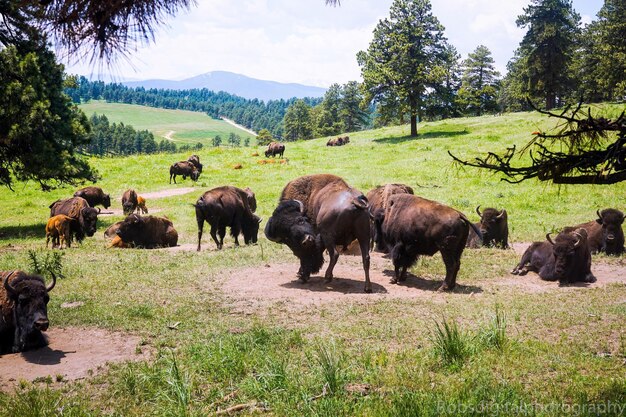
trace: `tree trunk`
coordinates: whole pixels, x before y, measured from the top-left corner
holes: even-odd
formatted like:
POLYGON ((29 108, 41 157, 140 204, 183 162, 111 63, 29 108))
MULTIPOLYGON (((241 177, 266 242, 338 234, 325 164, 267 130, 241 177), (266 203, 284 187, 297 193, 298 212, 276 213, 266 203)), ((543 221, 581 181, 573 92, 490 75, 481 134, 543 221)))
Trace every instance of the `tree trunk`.
MULTIPOLYGON (((410 135, 413 136, 417 136, 417 120, 418 112, 420 111, 421 107, 419 104, 420 99, 414 100, 416 99, 411 99, 410 104, 410 115, 411 131, 410 135)), ((420 116, 420 121, 421 119, 421 114, 420 116)))

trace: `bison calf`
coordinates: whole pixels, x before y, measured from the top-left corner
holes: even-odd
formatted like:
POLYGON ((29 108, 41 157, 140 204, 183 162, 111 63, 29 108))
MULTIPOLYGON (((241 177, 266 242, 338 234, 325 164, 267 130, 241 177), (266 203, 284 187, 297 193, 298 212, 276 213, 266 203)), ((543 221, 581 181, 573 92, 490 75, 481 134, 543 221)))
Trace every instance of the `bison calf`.
POLYGON ((46 248, 50 240, 52 240, 52 248, 57 247, 62 248, 64 242, 67 248, 71 247, 71 230, 73 219, 65 215, 62 214, 49 218, 45 229, 46 231, 46 248))
POLYGON ((21 271, 14 271, 10 272, 2 271, 0 275, 2 282, 0 289, 0 353, 9 352, 19 352, 29 349, 45 346, 47 341, 41 332, 45 332, 49 326, 49 322, 47 314, 47 305, 49 301, 49 293, 54 287, 56 283, 56 276, 52 273, 53 282, 46 287, 43 278, 37 275, 30 275, 21 271))
POLYGON ((139 215, 140 210, 142 214, 148 214, 148 209, 146 206, 146 201, 143 197, 138 195, 137 198, 137 206, 136 210, 139 215))
POLYGON ((122 240, 126 244, 143 248, 172 247, 177 245, 178 234, 174 227, 172 222, 168 219, 154 216, 141 216, 137 214, 131 214, 120 224, 116 233, 122 240))

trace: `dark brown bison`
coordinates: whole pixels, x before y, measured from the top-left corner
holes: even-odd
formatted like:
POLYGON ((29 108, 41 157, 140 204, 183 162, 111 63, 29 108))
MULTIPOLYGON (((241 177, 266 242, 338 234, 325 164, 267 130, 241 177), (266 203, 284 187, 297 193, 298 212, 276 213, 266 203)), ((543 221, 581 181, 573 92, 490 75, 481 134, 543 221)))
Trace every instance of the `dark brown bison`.
POLYGON ((277 155, 282 158, 285 150, 285 145, 281 143, 273 142, 271 142, 268 146, 267 150, 265 152, 265 156, 268 157, 272 156, 272 157, 277 155))
POLYGON ((495 247, 505 249, 509 249, 508 238, 508 215, 506 210, 498 210, 494 208, 487 208, 481 213, 479 206, 475 209, 481 220, 473 225, 480 230, 482 235, 482 239, 471 229, 466 247, 474 248, 478 248, 482 246, 489 247, 495 247))
POLYGON ((173 179, 176 184, 176 176, 179 175, 183 176, 183 178, 185 181, 188 175, 194 182, 198 180, 200 174, 198 170, 192 162, 186 161, 181 161, 173 164, 170 168, 170 185, 173 179))
POLYGON ((187 161, 193 164, 197 170, 199 175, 202 171, 203 166, 200 162, 199 156, 194 154, 189 157, 187 161))
POLYGON ((610 208, 597 212, 598 219, 572 227, 568 227, 564 228, 563 232, 571 232, 579 228, 586 229, 588 236, 587 242, 592 253, 601 252, 611 255, 622 255, 625 250, 624 246, 625 240, 622 225, 624 221, 624 214, 618 210, 610 208))
POLYGON ((210 233, 218 249, 222 249, 227 226, 235 241, 235 246, 239 246, 238 238, 239 234, 243 234, 245 244, 257 243, 260 218, 254 214, 249 204, 250 192, 231 186, 221 186, 205 192, 196 202, 195 207, 198 230, 198 243, 197 250, 200 252, 204 221, 210 224, 210 233))
POLYGON ((518 275, 524 275, 529 271, 537 272, 542 280, 553 281, 558 280, 562 283, 579 282, 593 283, 597 280, 590 270, 591 264, 591 257, 586 229, 580 228, 570 232, 560 232, 554 240, 550 239, 550 234, 546 234, 546 242, 534 242, 527 248, 518 264, 511 273, 518 275))
POLYGON ((288 245, 300 260, 301 264, 298 276, 301 281, 306 282, 312 273, 318 272, 323 262, 322 253, 324 249, 328 250, 330 261, 325 274, 326 281, 331 281, 333 277, 333 270, 339 256, 338 246, 346 247, 356 239, 359 243, 365 275, 365 292, 371 292, 371 283, 369 277, 369 268, 370 264, 369 249, 370 230, 367 198, 359 191, 350 187, 341 177, 328 174, 307 175, 293 180, 286 185, 282 192, 279 205, 265 228, 266 237, 270 240, 288 245), (295 205, 299 206, 300 214, 294 212, 295 205), (288 204, 282 203, 289 200, 297 200, 288 204), (294 229, 297 224, 300 229, 294 229), (309 230, 306 234, 302 230, 309 230))
POLYGON ((0 289, 0 353, 11 352, 19 352, 29 349, 41 347, 47 344, 46 338, 41 334, 49 328, 49 322, 47 314, 47 305, 49 301, 48 293, 53 289, 56 283, 56 276, 52 274, 53 282, 46 287, 44 279, 37 275, 30 275, 22 271, 1 271, 0 275, 2 282, 0 289))
POLYGON ((72 222, 72 232, 76 237, 77 241, 82 242, 85 236, 93 236, 96 230, 97 222, 97 216, 101 210, 89 206, 88 202, 81 197, 73 197, 73 198, 62 200, 57 200, 49 206, 50 210, 50 217, 62 214, 66 215, 77 221, 72 222))
POLYGON ((419 255, 431 256, 440 251, 446 267, 446 278, 439 291, 451 290, 455 287, 457 275, 460 267, 460 261, 468 236, 469 228, 474 227, 464 214, 452 208, 437 202, 408 194, 397 194, 389 197, 382 224, 383 239, 389 249, 396 273, 390 283, 395 283, 406 280, 407 269, 415 263, 419 255))
POLYGON ((350 141, 349 137, 345 135, 345 137, 332 138, 327 141, 327 146, 342 146, 349 143, 350 141))
POLYGON ((75 220, 65 215, 60 214, 52 217, 48 219, 45 230, 46 232, 46 248, 51 239, 53 248, 57 247, 62 248, 64 242, 67 248, 71 247, 72 235, 72 224, 75 220))
POLYGON ((257 207, 257 203, 255 195, 253 191, 248 187, 247 187, 243 190, 246 194, 248 201, 249 206, 251 211, 255 214, 257 207))
POLYGON ((381 186, 378 186, 368 192, 367 197, 369 204, 369 211, 371 219, 371 225, 370 229, 371 239, 371 243, 370 247, 375 249, 376 251, 387 252, 387 250, 381 233, 382 221, 389 197, 395 194, 415 194, 412 188, 403 184, 386 184, 381 186))
POLYGON ((127 189, 123 194, 121 199, 122 203, 123 213, 127 216, 135 212, 138 205, 138 196, 135 190, 131 189, 127 189))
POLYGON ((149 249, 161 247, 172 247, 177 245, 178 238, 178 234, 170 220, 166 218, 151 216, 141 216, 137 214, 131 214, 120 224, 116 233, 122 240, 126 244, 136 247, 149 249))
POLYGON ((100 187, 93 186, 89 186, 78 190, 74 193, 74 197, 81 197, 85 199, 88 203, 90 207, 94 207, 97 205, 102 205, 106 209, 110 207, 111 205, 110 195, 104 193, 100 187))

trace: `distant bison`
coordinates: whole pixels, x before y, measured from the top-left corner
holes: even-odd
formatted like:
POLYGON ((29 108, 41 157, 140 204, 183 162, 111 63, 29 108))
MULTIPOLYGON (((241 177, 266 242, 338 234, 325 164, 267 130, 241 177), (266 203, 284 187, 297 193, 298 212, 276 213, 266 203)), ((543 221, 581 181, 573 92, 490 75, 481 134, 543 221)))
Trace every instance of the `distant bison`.
POLYGON ((371 247, 377 251, 384 252, 388 251, 383 240, 381 228, 382 226, 382 219, 384 215, 384 210, 386 209, 388 200, 393 194, 415 194, 412 188, 403 184, 386 184, 376 187, 367 193, 367 197, 369 204, 369 211, 371 219, 371 247))
POLYGON ((622 255, 625 250, 624 246, 625 240, 622 226, 625 216, 620 210, 609 208, 597 212, 598 219, 572 227, 564 228, 563 232, 571 232, 581 227, 587 231, 589 248, 592 253, 601 252, 611 255, 622 255))
POLYGON ((170 185, 173 179, 176 184, 176 175, 182 175, 184 180, 189 176, 194 182, 198 180, 200 172, 192 162, 186 161, 181 161, 173 164, 170 168, 170 185))
POLYGON ((591 264, 591 256, 588 243, 588 237, 585 229, 580 228, 570 232, 562 232, 558 234, 554 241, 550 238, 550 234, 546 234, 546 242, 534 242, 527 248, 518 264, 511 273, 518 275, 524 275, 529 271, 537 272, 541 279, 549 281, 554 281, 558 280, 562 283, 581 282, 593 283, 597 280, 590 270, 591 264))
POLYGON ((146 205, 146 201, 144 197, 138 195, 137 198, 137 206, 136 210, 138 214, 139 214, 141 210, 142 215, 143 214, 147 214, 148 213, 148 209, 146 205))
POLYGON ((265 155, 266 157, 275 156, 277 155, 282 158, 285 150, 285 145, 281 143, 273 142, 271 142, 268 146, 267 150, 265 151, 265 155))
POLYGON ((256 201, 252 192, 249 188, 244 190, 231 186, 221 186, 205 192, 196 202, 195 207, 198 230, 198 243, 197 250, 200 252, 204 221, 209 223, 211 236, 216 244, 218 249, 222 249, 227 226, 228 226, 237 246, 239 245, 238 236, 242 232, 246 244, 257 243, 260 218, 253 214, 253 210, 250 204, 250 197, 254 202, 254 209, 256 209, 256 201))
POLYGON ((93 186, 89 186, 78 190, 74 193, 74 197, 81 197, 85 199, 88 203, 90 207, 94 207, 97 205, 102 205, 106 209, 110 207, 111 205, 110 195, 104 193, 100 187, 93 186))
POLYGON ((160 247, 172 247, 177 245, 178 238, 178 234, 174 227, 172 222, 168 219, 154 216, 141 216, 137 214, 131 214, 120 224, 116 233, 121 238, 124 243, 137 247, 150 249, 160 247))
POLYGON ((122 203, 123 213, 127 216, 135 212, 138 204, 138 196, 135 190, 131 189, 127 189, 123 194, 121 199, 122 203))
POLYGON ((474 248, 478 248, 482 246, 489 247, 495 247, 505 249, 509 249, 508 238, 509 231, 508 228, 508 216, 506 210, 498 210, 494 208, 487 208, 481 213, 479 205, 475 210, 480 217, 480 222, 473 224, 481 231, 482 239, 471 229, 467 244, 467 247, 474 248))
POLYGON ((62 248, 64 242, 67 248, 71 247, 72 233, 72 224, 75 220, 65 215, 61 214, 52 217, 48 219, 45 230, 46 232, 46 248, 50 240, 52 240, 52 248, 57 247, 62 248))
POLYGON ((342 146, 350 142, 350 140, 348 136, 343 137, 333 138, 332 138, 327 141, 327 146, 342 146))
POLYGON ((189 157, 187 161, 193 164, 196 169, 197 169, 198 173, 198 174, 202 173, 203 166, 200 162, 200 160, 199 156, 194 154, 189 157))
POLYGON ((304 176, 291 181, 285 187, 282 192, 279 205, 266 225, 265 232, 267 238, 275 242, 287 244, 300 261, 301 265, 297 275, 301 281, 306 282, 312 273, 319 271, 323 262, 323 249, 328 250, 330 261, 325 274, 326 281, 331 281, 333 277, 333 270, 339 256, 338 246, 346 247, 355 240, 359 242, 365 276, 365 292, 372 292, 369 276, 370 259, 369 254, 370 231, 367 198, 359 191, 351 187, 340 177, 328 174, 317 174, 304 176), (300 214, 294 212, 295 205, 300 206, 300 214), (296 202, 284 203, 292 199, 296 202))
POLYGON ((93 236, 96 230, 97 222, 97 215, 101 210, 90 207, 87 201, 80 197, 73 197, 73 198, 62 200, 57 200, 49 206, 50 210, 50 217, 63 214, 75 220, 72 224, 71 231, 81 243, 85 236, 93 236))
POLYGON ((1 271, 0 276, 2 283, 0 290, 0 353, 11 352, 19 352, 47 345, 47 339, 41 334, 49 328, 49 322, 47 314, 47 305, 49 301, 49 293, 54 287, 56 283, 56 276, 52 273, 53 282, 46 287, 44 279, 37 275, 30 275, 22 271, 1 271))
MULTIPOLYGON (((446 278, 439 291, 452 290, 456 285, 456 280, 460 265, 460 261, 468 236, 469 228, 474 227, 464 214, 452 208, 437 202, 408 194, 397 194, 389 197, 382 224, 382 230, 383 238, 390 252, 395 272, 391 284, 406 280, 407 269, 415 263, 419 255, 431 256, 440 251, 446 268, 446 278)), ((481 231, 475 230, 479 235, 481 231)))

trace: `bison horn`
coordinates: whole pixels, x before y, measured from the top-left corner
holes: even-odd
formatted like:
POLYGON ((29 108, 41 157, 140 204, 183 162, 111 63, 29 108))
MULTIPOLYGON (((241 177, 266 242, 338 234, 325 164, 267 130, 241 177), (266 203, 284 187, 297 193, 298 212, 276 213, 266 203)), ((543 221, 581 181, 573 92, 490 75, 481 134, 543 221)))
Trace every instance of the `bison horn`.
POLYGON ((304 214, 305 213, 305 209, 303 203, 299 200, 295 199, 297 200, 293 200, 295 201, 299 204, 300 208, 300 212, 304 214))
POLYGON ((55 287, 57 278, 53 271, 50 271, 50 273, 52 276, 53 281, 52 282, 46 289, 46 292, 49 292, 55 287))
POLYGON ((581 234, 577 232, 573 232, 573 234, 577 236, 578 238, 574 245, 575 248, 578 248, 584 239, 582 235, 581 234))
POLYGON ((11 295, 15 296, 17 293, 17 292, 9 283, 9 278, 13 275, 14 275, 16 271, 11 271, 8 275, 4 280, 4 287, 9 295, 11 295))
POLYGON ((480 207, 480 206, 479 204, 476 208, 476 212, 482 219, 482 214, 479 209, 480 207))
POLYGON ((554 243, 550 237, 550 234, 552 233, 547 233, 546 236, 547 241, 552 245, 554 245, 554 243))
POLYGON ((596 211, 596 212, 599 219, 601 220, 602 218, 602 216, 599 210, 596 211))
POLYGON ((495 218, 499 219, 502 219, 504 215, 507 212, 504 210, 505 209, 501 210, 500 214, 495 218))

